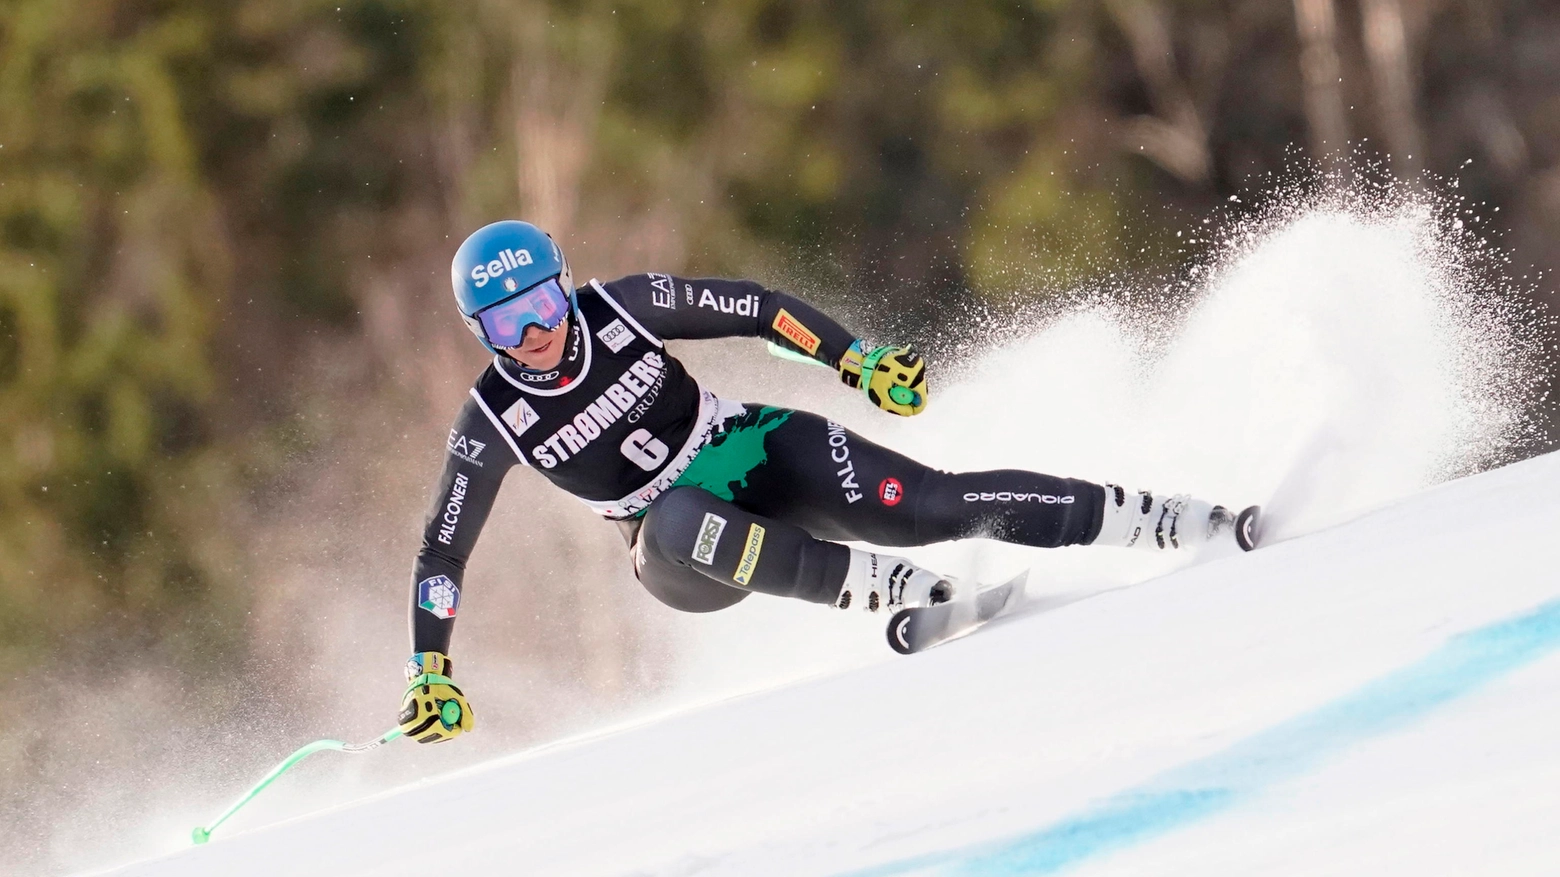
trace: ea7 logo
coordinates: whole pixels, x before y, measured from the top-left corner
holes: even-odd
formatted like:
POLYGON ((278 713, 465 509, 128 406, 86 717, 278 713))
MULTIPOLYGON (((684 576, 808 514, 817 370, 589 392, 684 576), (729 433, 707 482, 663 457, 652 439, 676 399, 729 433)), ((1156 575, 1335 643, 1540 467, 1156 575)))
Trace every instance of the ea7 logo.
POLYGON ((670 275, 651 273, 646 275, 650 280, 652 288, 652 302, 655 306, 668 309, 676 309, 676 292, 674 282, 670 275))
POLYGON ((454 455, 479 466, 483 464, 477 460, 487 443, 469 439, 452 429, 447 442, 447 450, 454 455))

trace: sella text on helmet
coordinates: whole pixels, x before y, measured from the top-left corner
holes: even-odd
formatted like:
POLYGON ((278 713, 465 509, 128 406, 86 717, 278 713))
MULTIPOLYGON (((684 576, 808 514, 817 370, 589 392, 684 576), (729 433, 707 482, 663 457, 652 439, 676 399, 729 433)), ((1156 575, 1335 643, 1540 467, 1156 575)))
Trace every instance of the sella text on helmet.
POLYGON ((475 287, 481 288, 490 280, 499 277, 516 268, 533 264, 533 260, 529 250, 523 249, 516 250, 507 248, 499 253, 499 257, 484 264, 479 264, 472 269, 470 275, 475 287))

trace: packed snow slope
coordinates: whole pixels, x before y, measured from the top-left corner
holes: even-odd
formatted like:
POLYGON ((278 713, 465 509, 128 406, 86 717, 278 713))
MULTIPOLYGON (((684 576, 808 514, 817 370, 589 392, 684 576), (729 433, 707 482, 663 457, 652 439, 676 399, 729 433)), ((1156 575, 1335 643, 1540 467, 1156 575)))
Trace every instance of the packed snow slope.
MULTIPOLYGON (((1173 567, 1139 552, 1086 547, 1045 552, 977 542, 911 552, 939 569, 989 580, 1032 569, 1024 610, 974 635, 909 659, 894 656, 865 617, 758 598, 716 615, 689 619, 687 691, 718 692, 722 672, 752 681, 772 666, 793 674, 786 684, 543 748, 341 807, 280 822, 262 806, 239 814, 207 844, 112 872, 126 877, 486 874, 631 875, 1399 874, 1551 874, 1560 872, 1560 539, 1560 457, 1549 455, 1431 487, 1506 450, 1522 419, 1522 361, 1505 317, 1468 304, 1481 301, 1442 222, 1410 205, 1398 212, 1309 211, 1233 240, 1190 310, 1159 324, 1121 322, 1106 308, 1082 308, 988 352, 920 418, 886 427, 846 421, 943 467, 1023 466, 1137 487, 1186 490, 1229 504, 1267 503, 1271 541, 1258 551, 1173 567)), ((147 820, 168 828, 180 815, 158 812, 147 820)))
POLYGON ((940 649, 721 703, 601 737, 563 744, 310 817, 245 831, 241 821, 209 845, 115 872, 130 875, 657 874, 1211 874, 1553 874, 1560 862, 1560 578, 1556 577, 1560 456, 1551 454, 1430 490, 1335 528, 1048 609, 1045 604, 940 649))

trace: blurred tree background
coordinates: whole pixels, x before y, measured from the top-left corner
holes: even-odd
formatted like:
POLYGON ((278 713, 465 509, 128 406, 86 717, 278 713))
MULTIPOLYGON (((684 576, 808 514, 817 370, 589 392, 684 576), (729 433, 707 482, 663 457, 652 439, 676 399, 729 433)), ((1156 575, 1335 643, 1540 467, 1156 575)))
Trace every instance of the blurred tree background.
MULTIPOLYGON (((904 337, 947 355, 938 317, 964 305, 1015 309, 1109 271, 1171 272, 1200 254, 1174 234, 1306 157, 1339 173, 1457 176, 1462 194, 1498 220, 1516 265, 1560 268, 1560 6, 1541 0, 972 0, 963 3, 790 0, 9 0, 0 6, 0 651, 9 701, 33 704, 0 718, 0 809, 11 829, 0 853, 25 870, 85 864, 58 820, 138 800, 91 788, 92 763, 153 786, 185 747, 212 745, 257 725, 307 738, 327 729, 297 706, 325 700, 390 723, 400 660, 405 578, 447 422, 484 357, 448 308, 447 260, 463 235, 494 218, 522 216, 553 230, 584 277, 653 270, 750 276, 802 292, 876 337, 904 337), (373 657, 386 679, 363 690, 332 671, 373 657)), ((487 713, 534 737, 589 720, 579 702, 626 703, 663 681, 653 622, 623 608, 616 535, 549 498, 544 523, 498 520, 499 535, 535 572, 512 604, 515 624, 482 632, 525 696, 487 713)), ((270 751, 209 769, 224 789, 270 761, 270 751)))

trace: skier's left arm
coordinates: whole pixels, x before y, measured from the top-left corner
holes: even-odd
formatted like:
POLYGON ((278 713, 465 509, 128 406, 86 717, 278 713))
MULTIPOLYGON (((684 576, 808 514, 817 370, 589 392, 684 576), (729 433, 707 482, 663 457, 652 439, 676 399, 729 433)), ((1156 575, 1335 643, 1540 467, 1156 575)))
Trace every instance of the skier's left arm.
POLYGON ((923 410, 928 396, 923 359, 905 347, 873 347, 800 298, 785 292, 768 289, 753 281, 712 278, 689 279, 654 273, 628 276, 603 286, 612 302, 649 331, 665 339, 702 339, 724 337, 759 337, 836 369, 847 386, 862 388, 862 373, 869 373, 864 393, 874 405, 905 417, 923 410))
POLYGON ((406 668, 408 684, 397 719, 403 733, 420 742, 444 742, 472 729, 475 720, 464 694, 453 680, 449 654, 454 622, 461 600, 465 567, 507 472, 519 461, 509 452, 506 442, 474 396, 467 399, 450 430, 446 444, 445 461, 425 523, 422 545, 413 564, 409 622, 412 652, 406 668))

